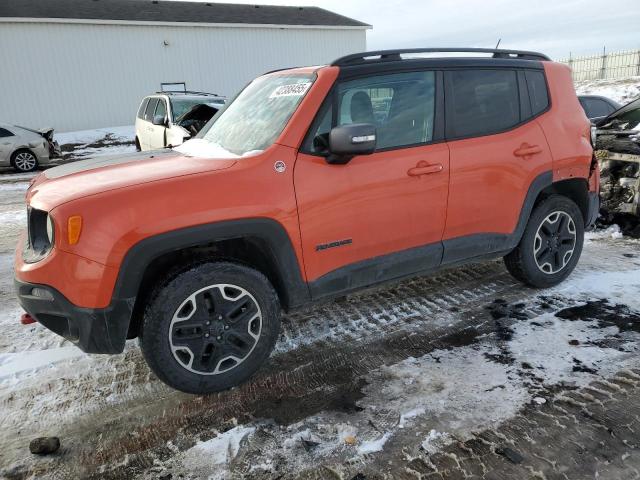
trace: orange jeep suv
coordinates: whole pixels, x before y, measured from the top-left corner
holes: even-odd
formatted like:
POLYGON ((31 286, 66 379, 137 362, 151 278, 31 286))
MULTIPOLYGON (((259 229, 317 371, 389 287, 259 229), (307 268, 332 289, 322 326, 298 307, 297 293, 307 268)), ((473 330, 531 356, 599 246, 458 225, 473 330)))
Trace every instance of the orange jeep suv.
POLYGON ((201 393, 225 389, 246 380, 266 361, 278 337, 281 311, 366 287, 470 261, 502 257, 510 274, 533 287, 550 287, 568 277, 582 253, 584 228, 593 223, 599 209, 599 171, 592 153, 590 125, 576 97, 569 68, 538 53, 481 49, 416 49, 359 53, 341 58, 326 66, 273 71, 252 81, 205 126, 198 136, 175 149, 88 160, 56 167, 40 174, 27 191, 28 227, 16 251, 16 288, 23 308, 37 321, 89 353, 120 353, 127 339, 137 337, 147 363, 162 381, 184 392, 201 393), (433 56, 437 52, 471 52, 465 56, 433 56))

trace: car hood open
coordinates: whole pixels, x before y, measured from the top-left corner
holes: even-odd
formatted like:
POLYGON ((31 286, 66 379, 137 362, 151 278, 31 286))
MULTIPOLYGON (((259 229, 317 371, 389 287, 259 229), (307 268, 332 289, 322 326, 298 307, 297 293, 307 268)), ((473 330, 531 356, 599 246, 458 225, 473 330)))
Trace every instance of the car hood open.
POLYGON ((34 179, 27 193, 27 202, 35 208, 47 210, 76 199, 116 189, 183 176, 225 169, 235 165, 236 159, 213 159, 189 157, 171 150, 162 150, 114 156, 105 156, 71 163, 47 170, 34 179))

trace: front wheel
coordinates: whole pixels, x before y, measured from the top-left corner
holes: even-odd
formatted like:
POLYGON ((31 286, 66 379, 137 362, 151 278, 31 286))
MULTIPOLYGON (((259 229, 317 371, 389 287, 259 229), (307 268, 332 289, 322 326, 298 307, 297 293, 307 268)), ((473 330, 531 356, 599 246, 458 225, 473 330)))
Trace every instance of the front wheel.
POLYGON ((274 347, 280 329, 280 305, 275 291, 265 276, 253 269, 227 262, 204 263, 179 274, 157 288, 145 311, 139 342, 144 356, 149 366, 163 382, 176 389, 189 393, 209 393, 229 388, 245 381, 266 361, 274 347))
POLYGON ((584 221, 581 211, 573 201, 566 197, 558 195, 552 195, 538 204, 533 211, 520 242, 514 250, 504 257, 505 264, 509 272, 517 279, 533 287, 544 288, 553 286, 564 280, 574 269, 579 259, 582 250, 584 239, 584 221))

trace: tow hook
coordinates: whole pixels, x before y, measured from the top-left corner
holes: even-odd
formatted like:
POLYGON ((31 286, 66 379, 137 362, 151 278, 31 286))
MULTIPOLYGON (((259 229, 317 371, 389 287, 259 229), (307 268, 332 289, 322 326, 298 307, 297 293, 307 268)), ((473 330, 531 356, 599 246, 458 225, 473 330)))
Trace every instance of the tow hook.
POLYGON ((30 314, 26 313, 23 313, 20 319, 20 323, 23 325, 27 325, 31 324, 36 323, 36 321, 30 314))

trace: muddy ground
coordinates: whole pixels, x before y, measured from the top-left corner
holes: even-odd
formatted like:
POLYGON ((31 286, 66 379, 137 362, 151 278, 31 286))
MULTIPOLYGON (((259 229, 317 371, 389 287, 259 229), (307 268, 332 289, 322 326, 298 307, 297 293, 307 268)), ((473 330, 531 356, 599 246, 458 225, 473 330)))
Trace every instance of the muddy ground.
POLYGON ((24 218, 23 197, 28 177, 12 175, 0 178, 0 326, 0 477, 11 479, 36 478, 206 478, 303 479, 456 478, 625 479, 640 478, 640 242, 606 231, 590 234, 577 270, 562 286, 543 291, 529 289, 511 279, 499 261, 471 265, 361 293, 287 315, 275 354, 253 379, 236 389, 209 396, 191 396, 174 391, 160 383, 145 365, 135 341, 129 341, 122 356, 88 356, 39 325, 21 326, 12 287, 12 251, 24 218), (42 435, 59 435, 63 447, 55 454, 41 457, 29 454, 29 440, 42 435))

